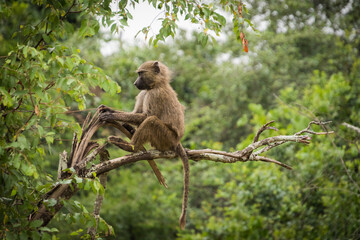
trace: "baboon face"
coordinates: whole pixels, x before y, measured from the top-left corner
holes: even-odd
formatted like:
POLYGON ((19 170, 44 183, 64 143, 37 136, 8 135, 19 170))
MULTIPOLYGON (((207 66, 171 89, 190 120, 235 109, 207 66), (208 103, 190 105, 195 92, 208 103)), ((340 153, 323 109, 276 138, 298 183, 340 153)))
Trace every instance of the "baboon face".
POLYGON ((140 90, 148 90, 152 89, 153 82, 151 78, 149 78, 149 74, 145 71, 140 71, 136 73, 138 73, 138 77, 134 83, 135 86, 140 90))
POLYGON ((138 70, 136 72, 138 73, 138 77, 134 83, 135 86, 140 90, 149 90, 155 87, 156 83, 156 79, 158 79, 159 78, 160 70, 159 62, 155 61, 149 61, 151 62, 146 62, 140 66, 138 70))

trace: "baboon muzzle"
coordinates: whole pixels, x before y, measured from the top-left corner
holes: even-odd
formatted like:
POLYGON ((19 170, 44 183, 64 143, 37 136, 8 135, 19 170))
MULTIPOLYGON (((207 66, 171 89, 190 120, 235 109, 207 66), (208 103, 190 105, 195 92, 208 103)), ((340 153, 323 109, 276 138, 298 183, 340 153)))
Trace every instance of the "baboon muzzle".
POLYGON ((141 81, 138 79, 134 82, 134 85, 140 90, 145 90, 146 89, 146 85, 141 81))

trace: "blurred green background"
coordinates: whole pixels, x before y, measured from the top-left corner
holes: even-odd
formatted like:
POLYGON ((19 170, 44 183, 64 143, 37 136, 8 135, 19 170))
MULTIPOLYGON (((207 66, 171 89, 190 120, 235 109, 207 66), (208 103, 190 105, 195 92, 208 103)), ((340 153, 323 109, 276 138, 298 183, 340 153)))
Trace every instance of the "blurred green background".
MULTIPOLYGON (((250 0, 246 2, 253 23, 266 26, 259 33, 249 30, 246 35, 250 52, 246 53, 229 26, 224 31, 222 40, 202 46, 195 33, 190 36, 179 29, 174 40, 158 44, 157 48, 120 41, 117 51, 105 57, 100 53, 101 45, 110 40, 100 33, 91 37, 80 39, 76 32, 63 38, 63 43, 72 51, 80 50, 79 56, 100 69, 121 87, 121 92, 105 92, 94 85, 90 90, 94 95, 86 95, 84 111, 80 111, 73 105, 74 114, 60 116, 63 122, 67 122, 71 125, 83 121, 89 109, 93 109, 102 104, 126 111, 131 111, 138 91, 133 85, 136 75, 135 71, 142 62, 154 59, 162 61, 173 71, 172 85, 186 109, 186 133, 182 140, 184 147, 194 149, 209 148, 227 151, 241 149, 251 143, 255 133, 266 122, 274 119, 279 132, 267 131, 262 136, 290 135, 305 128, 311 120, 333 121, 327 128, 336 132, 329 136, 314 136, 310 145, 287 143, 270 151, 265 155, 293 166, 292 172, 276 165, 259 162, 225 164, 202 161, 190 163, 190 197, 186 231, 180 231, 178 226, 182 197, 182 165, 179 159, 157 161, 170 189, 160 186, 147 164, 141 162, 112 171, 109 175, 101 217, 114 228, 115 236, 99 235, 105 239, 360 239, 360 133, 343 126, 344 121, 360 128, 360 3, 356 1, 297 1, 293 0, 277 1, 260 1, 250 0)), ((43 145, 44 153, 41 160, 35 163, 37 176, 29 174, 27 184, 19 184, 16 188, 18 192, 33 189, 41 197, 40 186, 52 183, 56 177, 58 154, 64 150, 70 151, 73 130, 64 128, 56 133, 51 143, 41 137, 38 145, 43 145)), ((28 3, 20 3, 11 17, 2 19, 0 23, 0 55, 4 56, 17 45, 16 38, 10 37, 19 24, 40 18, 28 3)), ((47 227, 59 229, 50 234, 59 239, 77 239, 85 233, 87 228, 78 216, 84 214, 83 208, 76 209, 64 208, 47 227)), ((16 210, 10 210, 4 199, 8 197, 21 199, 20 195, 12 193, 17 177, 13 170, 8 170, 6 161, 2 160, 2 181, 7 182, 2 189, 2 222, 6 223, 8 217, 17 220, 16 210)), ((95 195, 92 191, 81 191, 71 200, 83 204, 88 211, 92 211, 95 195)), ((109 127, 97 132, 96 137, 104 139, 108 136, 117 133, 109 127)), ((112 159, 125 154, 111 146, 110 152, 112 159)), ((36 203, 36 199, 26 200, 30 205, 36 203)), ((318 131, 324 131, 319 127, 313 127, 318 131)), ((6 155, 3 149, 0 154, 6 155)))

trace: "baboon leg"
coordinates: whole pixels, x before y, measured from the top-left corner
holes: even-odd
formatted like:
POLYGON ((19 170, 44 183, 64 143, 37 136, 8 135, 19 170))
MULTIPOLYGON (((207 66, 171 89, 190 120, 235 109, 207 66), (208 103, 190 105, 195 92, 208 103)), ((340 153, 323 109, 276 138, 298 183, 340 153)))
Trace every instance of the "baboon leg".
POLYGON ((164 186, 165 188, 169 188, 168 187, 166 183, 165 179, 161 173, 155 161, 153 160, 147 160, 147 161, 151 167, 158 180, 160 184, 164 186))
MULTIPOLYGON (((175 146, 176 138, 176 134, 172 131, 159 119, 155 116, 151 116, 145 119, 135 132, 131 140, 131 144, 133 144, 135 152, 140 150, 141 151, 146 150, 142 147, 145 143, 150 142, 152 146, 161 151, 170 150, 175 146)), ((157 166, 153 160, 149 160, 148 162, 152 168, 160 183, 166 187, 167 187, 165 180, 161 174, 161 173, 157 166)))
POLYGON ((180 142, 176 147, 176 151, 178 155, 181 159, 183 164, 184 183, 183 196, 182 207, 182 211, 179 220, 180 227, 183 231, 185 229, 186 219, 186 214, 188 202, 189 186, 189 173, 190 173, 188 157, 186 152, 180 142))
POLYGON ((146 118, 135 132, 132 138, 131 142, 134 146, 136 151, 140 150, 141 146, 145 143, 148 142, 159 151, 174 150, 174 148, 177 144, 177 138, 175 132, 171 130, 168 126, 155 116, 151 116, 146 118))
MULTIPOLYGON (((127 142, 120 137, 113 136, 109 136, 111 137, 108 137, 108 141, 113 144, 126 151, 130 152, 134 152, 134 146, 131 144, 127 142)), ((157 178, 160 184, 162 184, 165 188, 169 188, 168 187, 163 176, 160 171, 155 161, 153 160, 148 160, 148 162, 157 178)), ((142 145, 140 149, 145 151, 145 149, 142 145)))
MULTIPOLYGON (((135 151, 134 144, 132 143, 128 143, 120 138, 118 137, 109 137, 108 140, 112 143, 121 148, 129 152, 133 152, 135 151)), ((156 164, 157 163, 153 160, 148 160, 148 162, 157 178, 160 184, 164 186, 166 188, 168 188, 164 178, 156 164)), ((129 125, 125 123, 124 123, 120 125, 113 122, 114 126, 124 133, 127 137, 132 138, 133 133, 134 131, 137 132, 129 125), (132 131, 132 132, 129 132, 129 130, 132 131)), ((146 150, 142 145, 138 145, 138 147, 136 151, 146 151, 146 150)), ((109 121, 110 123, 113 121, 109 121)))

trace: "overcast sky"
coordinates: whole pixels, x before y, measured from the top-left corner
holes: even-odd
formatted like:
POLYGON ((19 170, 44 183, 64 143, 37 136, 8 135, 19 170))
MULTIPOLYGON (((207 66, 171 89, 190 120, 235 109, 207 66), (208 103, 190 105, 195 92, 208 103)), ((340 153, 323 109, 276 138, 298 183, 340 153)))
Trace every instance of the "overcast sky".
MULTIPOLYGON (((145 40, 144 36, 141 32, 135 40, 135 35, 143 28, 149 26, 151 23, 151 29, 148 36, 149 37, 158 33, 161 26, 161 21, 155 20, 164 16, 161 9, 156 9, 151 5, 146 2, 145 3, 136 4, 136 9, 130 7, 129 10, 133 17, 134 18, 127 21, 129 26, 124 28, 121 35, 121 38, 129 44, 149 44, 145 40)), ((103 55, 109 55, 118 49, 119 49, 119 41, 111 41, 109 42, 103 42, 101 47, 101 51, 103 55)), ((186 21, 179 16, 179 20, 177 23, 180 28, 188 30, 200 30, 200 27, 187 21, 186 21)), ((118 1, 113 1, 112 10, 116 11, 118 1)), ((119 38, 120 36, 119 34, 114 34, 113 38, 119 38)), ((103 32, 110 31, 109 29, 102 29, 103 32)))

